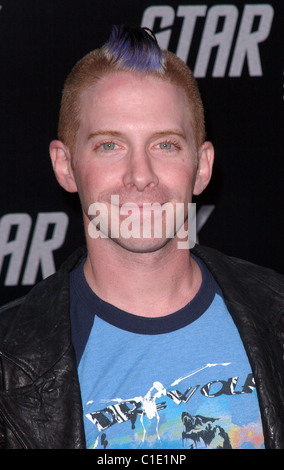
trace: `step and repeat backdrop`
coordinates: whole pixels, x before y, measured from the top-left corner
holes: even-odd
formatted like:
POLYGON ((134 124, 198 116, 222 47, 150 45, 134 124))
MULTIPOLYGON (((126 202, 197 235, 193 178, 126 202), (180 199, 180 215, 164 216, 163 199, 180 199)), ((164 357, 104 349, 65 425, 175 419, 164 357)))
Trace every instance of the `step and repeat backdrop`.
POLYGON ((55 180, 48 153, 49 142, 57 136, 58 111, 64 80, 75 62, 91 50, 102 45, 108 37, 112 25, 122 23, 149 27, 154 31, 161 46, 174 52, 189 65, 198 81, 205 106, 208 139, 214 143, 216 155, 214 175, 209 187, 197 200, 197 238, 199 243, 216 248, 226 253, 284 272, 283 239, 283 188, 284 166, 283 137, 283 1, 209 1, 73 0, 0 0, 0 152, 1 156, 0 189, 0 305, 24 294, 38 281, 53 273, 73 250, 84 243, 83 224, 77 195, 65 193, 55 180))

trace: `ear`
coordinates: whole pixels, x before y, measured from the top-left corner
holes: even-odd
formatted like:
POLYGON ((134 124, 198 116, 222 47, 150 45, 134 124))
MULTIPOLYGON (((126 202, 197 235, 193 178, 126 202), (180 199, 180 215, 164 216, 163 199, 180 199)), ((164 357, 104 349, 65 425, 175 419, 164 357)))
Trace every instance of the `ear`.
POLYGON ((66 191, 71 192, 77 192, 77 188, 73 173, 71 156, 68 148, 59 140, 55 140, 51 142, 49 149, 50 156, 55 174, 58 182, 66 191))
POLYGON ((214 148, 211 142, 206 141, 201 147, 198 153, 198 163, 197 170, 194 187, 193 192, 194 195, 198 195, 202 193, 207 186, 211 178, 214 159, 214 148))

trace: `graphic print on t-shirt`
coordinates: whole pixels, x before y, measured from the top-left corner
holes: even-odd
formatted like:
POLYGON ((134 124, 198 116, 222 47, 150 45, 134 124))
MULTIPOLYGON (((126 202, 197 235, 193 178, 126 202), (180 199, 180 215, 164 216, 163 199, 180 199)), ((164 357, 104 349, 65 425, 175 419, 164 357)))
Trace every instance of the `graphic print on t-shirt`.
MULTIPOLYGON (((95 440, 89 442, 90 448, 143 448, 228 449, 240 447, 251 447, 260 448, 263 444, 263 439, 261 423, 257 423, 258 407, 253 405, 250 409, 252 422, 246 426, 238 425, 232 422, 233 416, 243 412, 237 408, 244 405, 244 395, 255 393, 255 386, 252 374, 248 374, 243 385, 238 387, 238 377, 230 377, 226 380, 212 380, 207 383, 200 385, 197 377, 202 372, 206 374, 206 369, 219 369, 231 366, 230 362, 206 365, 177 379, 167 387, 160 381, 154 381, 146 394, 140 396, 120 397, 109 399, 102 399, 105 405, 102 409, 93 408, 94 401, 90 400, 85 408, 90 410, 85 416, 94 427, 92 434, 95 440), (206 400, 219 400, 218 406, 209 406, 206 413, 206 400), (208 411, 215 409, 217 413, 213 414, 208 411), (223 411, 218 413, 218 409, 223 411), (188 386, 189 381, 192 385, 188 386)), ((227 375, 221 374, 223 378, 227 375)))

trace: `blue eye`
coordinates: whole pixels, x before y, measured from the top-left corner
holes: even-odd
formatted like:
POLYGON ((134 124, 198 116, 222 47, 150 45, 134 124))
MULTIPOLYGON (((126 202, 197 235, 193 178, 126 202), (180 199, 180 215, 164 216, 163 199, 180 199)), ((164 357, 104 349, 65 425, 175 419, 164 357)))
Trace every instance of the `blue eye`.
POLYGON ((107 151, 114 150, 115 148, 115 144, 111 142, 106 142, 108 143, 105 143, 102 145, 103 149, 107 151))
POLYGON ((171 150, 172 146, 172 144, 167 142, 162 142, 164 143, 160 143, 159 146, 162 150, 171 150))

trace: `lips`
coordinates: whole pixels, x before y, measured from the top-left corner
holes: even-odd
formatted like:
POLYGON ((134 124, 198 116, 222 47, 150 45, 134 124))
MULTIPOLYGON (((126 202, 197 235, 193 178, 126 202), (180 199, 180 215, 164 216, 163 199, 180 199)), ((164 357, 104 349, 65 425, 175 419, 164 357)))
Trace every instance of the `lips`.
POLYGON ((110 203, 111 205, 120 209, 132 210, 136 208, 140 209, 140 210, 144 209, 145 210, 155 210, 161 208, 164 204, 169 203, 168 201, 164 202, 150 201, 152 202, 146 201, 130 201, 128 200, 124 202, 122 201, 117 197, 112 197, 110 203))
POLYGON ((120 209, 122 207, 126 209, 128 208, 131 209, 138 207, 140 209, 149 209, 154 210, 159 208, 163 206, 166 203, 161 203, 154 201, 156 202, 142 202, 144 203, 138 202, 128 202, 120 204, 119 205, 120 209))
POLYGON ((162 206, 166 203, 175 202, 179 200, 180 196, 178 192, 170 191, 165 188, 163 189, 153 189, 146 191, 141 192, 135 191, 130 191, 104 192, 99 195, 98 202, 101 202, 109 204, 120 207, 125 206, 129 206, 142 208, 143 205, 152 206, 155 204, 162 206))

